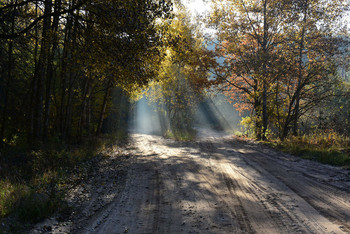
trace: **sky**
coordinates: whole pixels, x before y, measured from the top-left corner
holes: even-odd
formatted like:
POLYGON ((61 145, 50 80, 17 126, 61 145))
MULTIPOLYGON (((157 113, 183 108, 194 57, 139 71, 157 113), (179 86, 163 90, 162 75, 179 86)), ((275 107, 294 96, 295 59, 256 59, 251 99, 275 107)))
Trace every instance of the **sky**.
POLYGON ((182 0, 183 4, 189 9, 191 13, 195 15, 198 14, 203 14, 207 11, 210 11, 210 1, 205 1, 208 3, 206 3, 202 0, 182 0))
MULTIPOLYGON (((193 16, 198 15, 202 15, 211 10, 211 0, 181 0, 183 4, 187 7, 193 16)), ((350 9, 343 19, 345 24, 349 25, 347 27, 349 31, 350 29, 350 9)))
POLYGON ((204 16, 210 12, 211 10, 211 0, 181 0, 181 1, 190 12, 192 16, 192 20, 191 20, 193 24, 199 24, 202 32, 208 36, 210 35, 211 36, 215 35, 215 30, 213 29, 207 28, 204 23, 197 20, 195 16, 204 16))

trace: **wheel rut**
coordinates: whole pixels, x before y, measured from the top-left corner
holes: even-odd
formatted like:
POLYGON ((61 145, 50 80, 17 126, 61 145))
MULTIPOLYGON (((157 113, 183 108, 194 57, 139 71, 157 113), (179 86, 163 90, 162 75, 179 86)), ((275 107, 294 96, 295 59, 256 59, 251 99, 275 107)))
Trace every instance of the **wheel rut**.
POLYGON ((250 145, 223 134, 210 131, 202 131, 196 141, 183 143, 160 137, 142 134, 133 134, 132 138, 135 148, 133 165, 129 167, 125 187, 109 204, 91 218, 87 217, 84 221, 85 227, 79 233, 350 233, 350 194, 349 173, 343 170, 296 158, 255 145, 250 145))

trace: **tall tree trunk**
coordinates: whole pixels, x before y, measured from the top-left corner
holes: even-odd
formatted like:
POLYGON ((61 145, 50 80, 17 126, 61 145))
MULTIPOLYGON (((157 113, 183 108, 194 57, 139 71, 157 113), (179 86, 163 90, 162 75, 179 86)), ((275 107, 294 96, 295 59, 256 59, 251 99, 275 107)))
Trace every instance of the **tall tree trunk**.
POLYGON ((88 99, 88 103, 87 118, 87 132, 89 137, 91 133, 91 126, 90 128, 91 124, 92 109, 91 102, 91 94, 93 89, 91 88, 88 99))
POLYGON ((257 139, 260 140, 262 139, 262 131, 261 114, 261 102, 258 97, 255 97, 254 104, 255 118, 255 134, 257 139))
MULTIPOLYGON (((5 132, 7 124, 8 114, 7 112, 8 108, 10 87, 12 78, 13 58, 13 40, 9 40, 8 45, 8 55, 7 78, 5 84, 5 89, 4 100, 2 118, 0 134, 0 146, 1 148, 3 144, 3 140, 5 136, 5 132)), ((16 8, 14 8, 11 19, 11 31, 12 35, 14 33, 16 8)), ((17 4, 17 0, 16 3, 14 4, 17 4)))
MULTIPOLYGON (((30 102, 29 109, 28 114, 29 112, 29 119, 30 121, 28 133, 28 138, 27 140, 30 145, 34 144, 33 143, 34 138, 35 118, 35 97, 37 90, 37 78, 35 74, 31 83, 30 102)), ((38 65, 38 56, 39 40, 39 36, 38 23, 35 27, 35 38, 34 57, 34 64, 35 70, 37 69, 38 65)), ((36 1, 35 13, 37 17, 38 15, 38 3, 36 1)))
POLYGON ((267 0, 265 0, 264 3, 264 7, 263 11, 264 17, 264 32, 262 45, 263 53, 263 101, 263 114, 262 119, 263 117, 262 136, 262 140, 266 140, 266 132, 268 125, 268 120, 267 101, 267 78, 268 74, 267 69, 267 45, 268 37, 267 12, 267 0))
POLYGON ((277 116, 275 117, 277 117, 277 121, 279 132, 279 138, 281 139, 283 138, 282 129, 283 127, 281 121, 280 110, 280 106, 279 95, 280 91, 279 89, 280 85, 279 81, 277 81, 275 95, 275 104, 277 116))
POLYGON ((303 67, 303 53, 304 47, 305 31, 307 16, 308 0, 304 0, 306 1, 303 4, 303 15, 304 13, 303 19, 303 23, 301 35, 299 43, 299 59, 298 84, 296 92, 296 102, 294 112, 294 116, 293 135, 297 136, 298 132, 298 122, 300 115, 299 111, 300 107, 300 96, 302 81, 303 77, 302 73, 303 67))
MULTIPOLYGON (((33 104, 34 112, 34 142, 42 140, 43 126, 43 95, 45 90, 44 83, 44 78, 46 73, 47 63, 47 59, 49 52, 49 45, 50 41, 49 39, 50 35, 51 17, 44 18, 41 45, 41 49, 38 62, 34 74, 37 81, 33 84, 35 85, 34 89, 37 93, 34 93, 34 106, 33 104)), ((51 14, 52 8, 52 0, 45 0, 45 7, 44 14, 51 14)))
MULTIPOLYGON (((61 139, 65 140, 70 137, 71 123, 71 118, 73 95, 73 90, 75 83, 76 74, 73 74, 75 69, 69 69, 69 67, 73 67, 75 64, 73 60, 74 49, 75 49, 77 42, 77 36, 78 20, 77 16, 73 16, 73 12, 68 18, 67 27, 66 29, 64 50, 62 67, 61 68, 61 98, 60 119, 60 123, 61 139)), ((75 5, 75 1, 73 0, 71 6, 75 5)), ((76 9, 77 13, 77 15, 80 9, 76 9)))
POLYGON ((65 112, 65 116, 64 123, 65 123, 63 131, 64 137, 64 139, 69 138, 71 135, 71 129, 72 113, 73 95, 74 80, 74 77, 73 79, 71 74, 69 78, 70 84, 68 90, 67 102, 66 105, 65 112))
POLYGON ((89 95, 90 85, 90 77, 86 77, 84 87, 82 93, 83 98, 80 109, 80 116, 78 126, 79 131, 78 134, 78 138, 81 138, 83 135, 84 126, 86 126, 87 115, 87 111, 88 107, 87 107, 89 95))
MULTIPOLYGON (((57 14, 53 19, 49 40, 52 45, 51 52, 49 49, 49 53, 47 63, 46 86, 45 104, 45 108, 43 125, 43 139, 41 140, 46 141, 48 138, 48 132, 50 116, 51 100, 52 81, 54 78, 55 73, 54 68, 53 62, 56 52, 58 45, 58 38, 57 34, 58 34, 59 19, 59 15, 57 14)), ((61 7, 61 0, 56 0, 55 3, 55 8, 54 12, 59 12, 61 7)))
POLYGON ((70 18, 68 18, 68 22, 65 31, 64 47, 63 49, 62 60, 60 70, 60 76, 61 92, 60 97, 59 126, 59 130, 61 135, 61 139, 64 140, 65 138, 64 129, 65 123, 64 118, 65 120, 65 105, 67 81, 66 76, 67 78, 67 70, 68 50, 68 44, 70 41, 70 33, 71 31, 69 25, 70 27, 70 18))
POLYGON ((104 97, 102 106, 99 119, 98 126, 96 132, 97 137, 100 133, 101 133, 103 121, 104 120, 107 104, 108 98, 109 98, 112 87, 112 82, 109 78, 109 82, 108 80, 106 90, 104 97))
MULTIPOLYGON (((67 67, 69 63, 69 50, 73 50, 71 49, 73 48, 68 45, 71 43, 72 34, 72 30, 74 18, 73 13, 69 13, 67 17, 67 21, 64 33, 64 39, 62 56, 60 70, 60 89, 60 97, 59 118, 59 130, 61 137, 62 140, 65 140, 65 110, 66 96, 67 90, 66 92, 67 82, 67 67)), ((73 0, 70 5, 70 9, 75 3, 75 1, 73 0)))

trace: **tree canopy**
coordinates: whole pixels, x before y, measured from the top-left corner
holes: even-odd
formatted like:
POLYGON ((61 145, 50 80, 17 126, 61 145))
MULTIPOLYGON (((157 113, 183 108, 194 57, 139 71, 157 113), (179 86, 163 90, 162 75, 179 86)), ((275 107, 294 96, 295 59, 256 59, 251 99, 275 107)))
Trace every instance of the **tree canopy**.
POLYGON ((78 139, 82 136, 100 132, 110 100, 111 89, 117 86, 121 87, 127 92, 132 92, 135 87, 146 85, 158 72, 160 62, 162 58, 163 32, 166 28, 166 24, 159 24, 172 18, 172 2, 163 0, 130 0, 124 1, 96 0, 75 0, 71 1, 61 0, 6 0, 0 2, 0 60, 1 138, 3 143, 8 143, 16 136, 33 143, 45 141, 50 137, 57 136, 64 140, 78 139))
MULTIPOLYGON (((206 20, 209 26, 214 27, 216 32, 215 41, 207 42, 196 26, 192 25, 180 1, 160 0, 5 0, 0 2, 0 138, 2 144, 11 144, 16 138, 35 146, 55 137, 63 141, 75 142, 86 136, 100 134, 105 119, 111 106, 112 90, 118 86, 123 93, 131 96, 140 90, 150 88, 148 95, 152 101, 161 105, 176 129, 185 123, 190 126, 193 109, 213 85, 221 90, 234 101, 235 107, 242 112, 249 112, 257 139, 266 139, 271 132, 283 139, 290 133, 297 135, 310 113, 320 113, 322 108, 332 109, 330 103, 339 101, 343 109, 347 108, 348 83, 339 74, 339 68, 347 72, 349 37, 346 26, 341 23, 350 4, 345 0, 281 0, 237 0, 213 1, 213 10, 206 20), (215 50, 205 49, 210 44, 215 44, 215 50), (172 9, 175 3, 177 10, 172 9)), ((328 115, 322 118, 332 122, 334 118, 328 115)), ((345 123, 349 119, 345 110, 343 117, 345 123)))

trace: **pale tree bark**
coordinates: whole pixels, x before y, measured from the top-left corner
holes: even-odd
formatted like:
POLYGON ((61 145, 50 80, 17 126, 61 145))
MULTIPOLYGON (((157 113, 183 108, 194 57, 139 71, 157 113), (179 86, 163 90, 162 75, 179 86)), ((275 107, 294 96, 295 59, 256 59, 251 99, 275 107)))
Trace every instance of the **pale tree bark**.
POLYGON ((267 13, 267 1, 269 0, 264 0, 264 5, 263 9, 264 19, 263 25, 264 28, 262 41, 263 59, 263 110, 263 116, 262 137, 261 135, 262 140, 266 140, 266 131, 268 127, 268 120, 267 99, 267 77, 268 79, 267 62, 268 58, 267 57, 268 53, 267 48, 268 38, 268 34, 267 13))
POLYGON ((308 0, 305 0, 303 4, 303 15, 304 15, 301 35, 299 43, 299 57, 298 76, 298 84, 296 94, 296 100, 294 112, 294 116, 293 135, 297 136, 298 132, 298 125, 299 115, 300 99, 300 95, 303 76, 302 72, 303 70, 303 54, 304 46, 305 34, 305 30, 307 18, 308 0))

